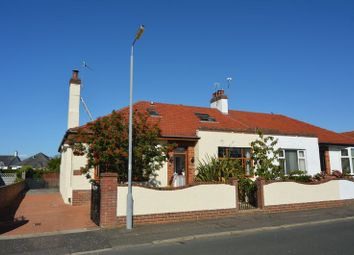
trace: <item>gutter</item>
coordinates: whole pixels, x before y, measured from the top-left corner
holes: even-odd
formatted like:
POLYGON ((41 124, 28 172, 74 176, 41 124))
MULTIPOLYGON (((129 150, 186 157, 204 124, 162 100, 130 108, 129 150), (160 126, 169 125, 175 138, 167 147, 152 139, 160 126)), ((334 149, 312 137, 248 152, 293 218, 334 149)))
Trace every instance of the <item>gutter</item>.
POLYGON ((160 139, 163 140, 176 140, 193 141, 197 141, 201 138, 200 137, 194 136, 161 136, 160 139))
POLYGON ((59 154, 61 152, 61 148, 67 138, 70 134, 76 134, 79 132, 72 130, 68 129, 65 133, 64 137, 62 139, 59 147, 58 150, 59 154))
POLYGON ((354 146, 354 142, 353 144, 346 144, 332 143, 320 142, 319 145, 324 146, 341 146, 352 147, 354 146))

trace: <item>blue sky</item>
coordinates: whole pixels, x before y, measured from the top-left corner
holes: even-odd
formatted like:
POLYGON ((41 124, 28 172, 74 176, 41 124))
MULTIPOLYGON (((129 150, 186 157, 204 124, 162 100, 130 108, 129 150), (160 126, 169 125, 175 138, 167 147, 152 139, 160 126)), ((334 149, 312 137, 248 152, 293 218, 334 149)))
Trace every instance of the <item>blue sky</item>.
MULTIPOLYGON (((94 116, 98 117, 127 105, 129 101, 129 64, 130 44, 140 23, 146 24, 146 32, 136 46, 134 101, 143 100, 190 105, 208 106, 216 81, 226 88, 230 108, 240 110, 279 113, 339 132, 354 130, 353 96, 354 92, 354 1, 337 0, 269 1, 264 0, 202 1, 96 1, 92 0, 58 1, 35 1, 1 0, 0 5, 0 75, 1 97, 0 154, 12 154, 16 149, 24 157, 41 151, 51 156, 56 154, 58 146, 66 130, 67 123, 68 85, 72 68, 81 68, 81 63, 84 59, 94 70, 81 72, 84 84, 82 94, 94 116), (227 89, 225 77, 233 77, 231 88, 227 89)), ((81 124, 89 120, 83 111, 81 115, 81 124)))

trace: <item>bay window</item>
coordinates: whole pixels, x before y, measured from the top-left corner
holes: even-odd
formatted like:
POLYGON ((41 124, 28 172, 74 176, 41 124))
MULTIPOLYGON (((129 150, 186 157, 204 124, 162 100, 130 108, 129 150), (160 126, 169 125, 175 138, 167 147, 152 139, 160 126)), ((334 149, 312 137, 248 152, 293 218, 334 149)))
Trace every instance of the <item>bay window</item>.
POLYGON ((305 150, 304 150, 303 150, 282 149, 281 151, 280 149, 279 159, 279 163, 282 170, 284 174, 288 174, 292 171, 296 170, 300 170, 306 172, 306 157, 305 150))
POLYGON ((353 167, 354 169, 354 148, 344 148, 346 149, 341 149, 341 157, 342 173, 345 174, 353 174, 354 172, 353 167))
POLYGON ((228 158, 237 159, 241 161, 242 166, 245 170, 246 175, 250 175, 250 170, 252 165, 251 156, 251 148, 230 147, 229 147, 218 147, 218 157, 221 158, 228 158))

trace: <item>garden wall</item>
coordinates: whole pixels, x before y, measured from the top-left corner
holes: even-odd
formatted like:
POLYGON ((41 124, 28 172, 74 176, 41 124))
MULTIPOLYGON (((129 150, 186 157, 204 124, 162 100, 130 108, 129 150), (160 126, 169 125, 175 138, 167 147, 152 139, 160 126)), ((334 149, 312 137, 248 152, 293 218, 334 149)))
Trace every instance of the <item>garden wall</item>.
POLYGON ((267 207, 294 204, 305 204, 312 203, 338 201, 345 200, 354 199, 354 182, 350 180, 338 179, 340 180, 331 180, 323 182, 307 184, 298 183, 289 181, 285 182, 275 182, 267 183, 263 186, 264 200, 264 207, 267 208, 267 207))
MULTIPOLYGON (((160 221, 172 221, 167 218, 192 218, 196 216, 201 218, 208 215, 235 213, 237 208, 236 193, 237 188, 236 185, 222 184, 200 184, 178 189, 167 189, 149 188, 138 186, 133 186, 134 212, 134 222, 137 223, 139 219, 145 222, 152 221, 149 223, 156 223, 160 221)), ((127 196, 128 186, 118 186, 117 207, 117 216, 124 220, 126 214, 127 196)))
POLYGON ((25 189, 25 182, 23 181, 17 183, 5 186, 0 187, 0 208, 4 208, 10 206, 12 202, 18 198, 23 190, 25 189))
POLYGON ((58 188, 59 186, 59 172, 55 172, 51 173, 44 173, 42 177, 46 185, 46 188, 58 188))

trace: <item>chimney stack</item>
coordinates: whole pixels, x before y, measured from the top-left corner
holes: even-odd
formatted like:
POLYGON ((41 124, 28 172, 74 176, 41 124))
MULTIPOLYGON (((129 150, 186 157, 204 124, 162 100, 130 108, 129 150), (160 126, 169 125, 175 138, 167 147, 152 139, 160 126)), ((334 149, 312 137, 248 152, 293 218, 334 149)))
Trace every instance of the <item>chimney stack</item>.
POLYGON ((224 114, 228 114, 228 98, 224 93, 224 91, 225 90, 221 89, 213 93, 212 98, 210 101, 210 107, 213 108, 217 109, 224 114))
POLYGON ((81 81, 78 76, 79 71, 77 70, 73 70, 72 76, 69 83, 69 100, 68 121, 68 129, 76 127, 80 126, 79 125, 79 115, 80 99, 81 81))

